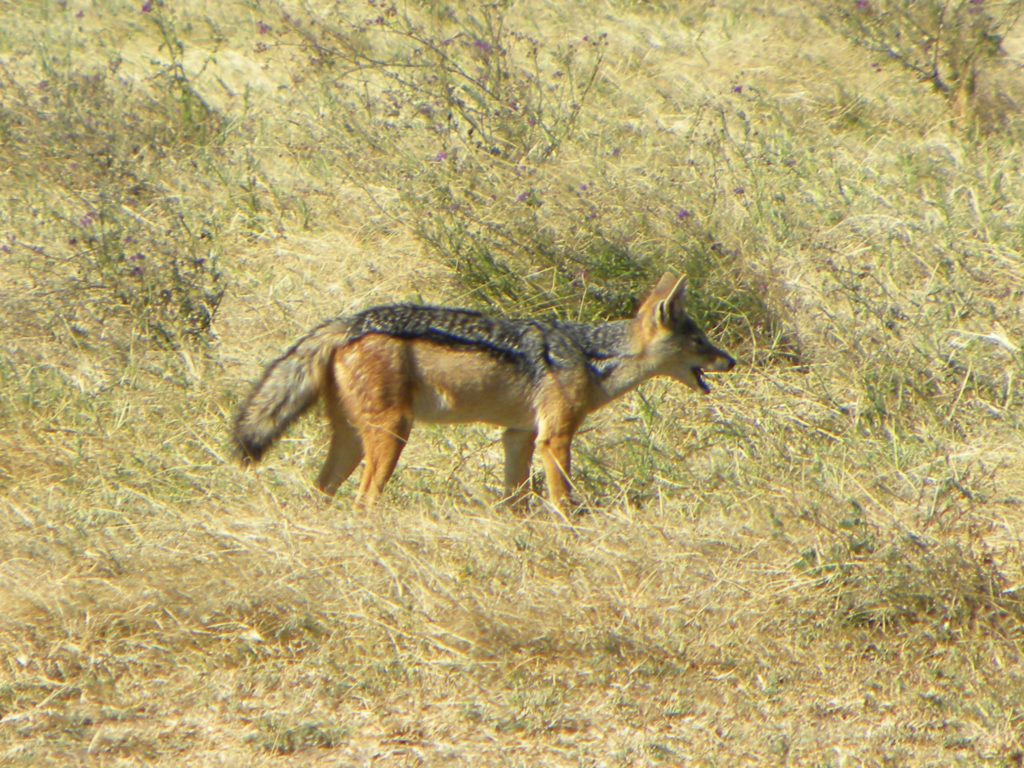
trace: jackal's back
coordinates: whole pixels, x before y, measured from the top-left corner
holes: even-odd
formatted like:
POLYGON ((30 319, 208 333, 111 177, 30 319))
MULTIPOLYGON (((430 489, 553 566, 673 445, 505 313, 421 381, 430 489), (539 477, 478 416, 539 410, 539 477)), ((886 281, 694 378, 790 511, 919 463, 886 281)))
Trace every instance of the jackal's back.
POLYGON ((433 342, 447 347, 481 351, 513 363, 535 375, 541 375, 549 370, 585 363, 591 358, 600 360, 618 353, 616 345, 620 345, 625 337, 625 324, 621 323, 593 326, 557 321, 546 322, 541 320, 496 318, 474 310, 405 304, 374 307, 356 315, 350 320, 349 343, 369 334, 382 334, 402 339, 433 342))
POLYGON ((354 342, 367 335, 381 334, 401 339, 431 341, 442 345, 485 350, 501 357, 514 358, 521 356, 525 329, 522 323, 494 318, 473 310, 410 304, 396 304, 370 308, 353 316, 350 322, 348 343, 354 342))

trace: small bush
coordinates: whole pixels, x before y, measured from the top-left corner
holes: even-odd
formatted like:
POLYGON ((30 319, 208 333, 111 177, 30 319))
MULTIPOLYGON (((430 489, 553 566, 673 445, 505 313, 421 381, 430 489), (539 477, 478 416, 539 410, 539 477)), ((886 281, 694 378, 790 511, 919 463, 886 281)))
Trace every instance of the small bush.
POLYGON ((292 722, 290 718, 274 715, 266 715, 256 722, 256 732, 247 737, 247 741, 260 749, 284 755, 288 755, 313 748, 334 748, 346 743, 351 737, 348 727, 314 721, 302 721, 292 722))
MULTIPOLYGON (((20 196, 6 199, 12 218, 21 222, 4 245, 5 253, 28 275, 33 293, 51 296, 44 311, 52 314, 52 324, 86 336, 104 328, 108 322, 124 322, 146 336, 174 345, 187 338, 201 339, 207 336, 225 289, 216 242, 220 225, 216 212, 185 194, 167 189, 163 174, 175 175, 171 152, 191 154, 193 166, 204 160, 194 141, 217 131, 218 120, 210 108, 197 109, 196 95, 168 102, 166 92, 153 97, 119 75, 120 61, 113 58, 105 69, 82 70, 43 51, 47 79, 30 86, 10 80, 0 103, 0 120, 6 140, 1 154, 13 165, 20 196), (193 108, 178 110, 183 99, 193 101, 193 108)), ((181 96, 187 91, 180 68, 173 75, 181 96)))
POLYGON ((588 36, 563 45, 549 46, 510 26, 508 2, 480 6, 408 7, 372 2, 362 17, 341 11, 285 17, 290 33, 298 36, 330 91, 330 107, 335 118, 310 125, 320 144, 336 147, 337 162, 395 225, 408 227, 438 260, 449 266, 477 304, 494 303, 515 314, 560 307, 581 290, 580 275, 591 272, 612 284, 604 293, 586 296, 585 306, 598 315, 621 312, 627 282, 643 271, 642 260, 594 237, 592 249, 569 248, 565 217, 554 221, 539 211, 547 203, 542 168, 567 147, 578 131, 581 115, 597 81, 606 44, 603 35, 588 36), (389 186, 397 195, 381 194, 389 186))
POLYGON ((1002 52, 1001 42, 1024 12, 1024 2, 1013 0, 986 2, 979 0, 928 0, 913 2, 902 0, 858 0, 854 3, 835 4, 824 16, 851 40, 896 62, 946 97, 957 116, 968 129, 992 130, 1001 121, 996 114, 984 114, 984 101, 1002 94, 986 93, 981 84, 983 71, 995 67, 1002 52))
POLYGON ((826 590, 834 617, 842 622, 891 630, 911 624, 931 624, 945 632, 966 628, 977 620, 996 627, 1009 620, 1008 626, 1019 626, 1024 619, 1024 602, 1001 573, 989 553, 956 542, 925 539, 908 533, 880 532, 864 537, 851 530, 841 539, 837 539, 826 554, 809 549, 800 560, 800 568, 826 590))

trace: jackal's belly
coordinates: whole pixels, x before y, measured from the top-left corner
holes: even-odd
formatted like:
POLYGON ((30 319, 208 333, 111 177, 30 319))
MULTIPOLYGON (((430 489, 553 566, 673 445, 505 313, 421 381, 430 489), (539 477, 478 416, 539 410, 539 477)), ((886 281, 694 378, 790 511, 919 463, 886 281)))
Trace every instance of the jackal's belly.
POLYGON ((532 387, 528 376, 512 364, 482 352, 453 350, 429 344, 417 344, 414 356, 413 417, 422 421, 445 423, 480 422, 525 429, 534 427, 532 387))

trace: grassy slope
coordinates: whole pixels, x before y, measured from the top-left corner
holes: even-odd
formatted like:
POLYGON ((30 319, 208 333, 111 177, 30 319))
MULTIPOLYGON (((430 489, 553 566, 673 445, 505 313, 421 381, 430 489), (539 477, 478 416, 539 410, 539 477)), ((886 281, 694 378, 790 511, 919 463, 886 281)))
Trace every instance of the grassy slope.
MULTIPOLYGON (((556 254, 620 247, 649 268, 687 267, 696 279, 698 310, 744 364, 703 400, 659 382, 594 418, 578 445, 580 484, 596 510, 569 529, 539 507, 523 518, 491 507, 502 469, 495 433, 479 428, 417 430, 382 510, 363 516, 350 510, 350 486, 329 506, 310 492, 325 437, 315 418, 298 425, 258 472, 242 473, 225 447, 231 411, 260 366, 316 320, 393 297, 479 304, 476 292, 414 232, 419 221, 440 221, 431 201, 400 198, 396 178, 415 191, 438 139, 411 129, 361 167, 340 126, 349 113, 333 70, 313 64, 280 15, 291 3, 179 4, 170 35, 184 44, 179 72, 141 3, 26 4, 4 12, 17 21, 0 41, 4 83, 1 144, 5 339, 0 371, 0 669, 0 761, 16 764, 439 764, 451 765, 1018 764, 1022 751, 1022 509, 1024 466, 1020 386, 1024 332, 1019 127, 969 144, 951 123, 945 102, 892 65, 881 66, 790 2, 741 11, 748 3, 578 6, 523 1, 512 8, 507 23, 541 40, 549 77, 558 46, 606 30, 605 62, 572 138, 521 182, 511 169, 463 162, 448 180, 454 189, 500 190, 483 214, 519 233, 533 225, 556 254), (210 343, 157 344, 154 327, 180 327, 145 281, 116 258, 130 242, 169 261, 168 240, 220 265, 224 290, 210 343), (111 251, 92 235, 91 209, 122 239, 111 251), (523 182, 544 204, 526 213, 514 203, 523 182)), ((510 264, 537 270, 537 300, 506 298, 505 311, 526 311, 574 275, 513 250, 510 264)), ((181 299, 209 272, 172 284, 181 299)))

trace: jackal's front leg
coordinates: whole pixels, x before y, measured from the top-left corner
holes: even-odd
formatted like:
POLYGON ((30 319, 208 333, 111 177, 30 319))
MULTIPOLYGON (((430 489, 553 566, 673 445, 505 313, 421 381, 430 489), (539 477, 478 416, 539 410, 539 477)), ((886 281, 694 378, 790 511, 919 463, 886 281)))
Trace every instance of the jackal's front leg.
POLYGON ((563 433, 547 436, 542 436, 538 442, 544 467, 550 502, 559 510, 564 512, 570 506, 572 485, 570 480, 571 458, 571 443, 574 433, 563 433))

